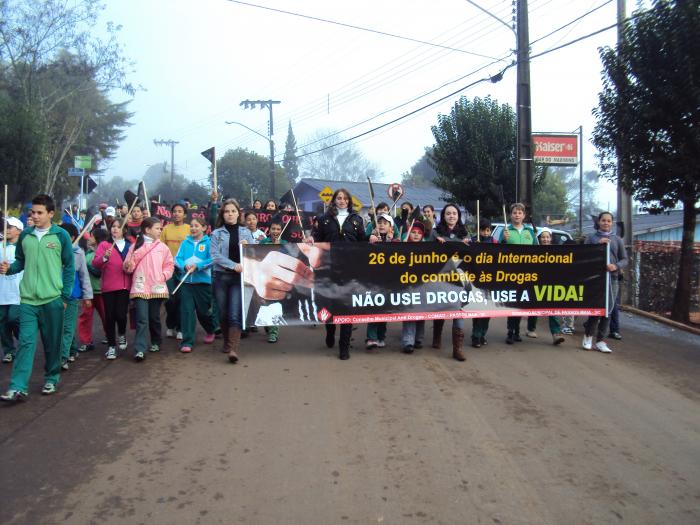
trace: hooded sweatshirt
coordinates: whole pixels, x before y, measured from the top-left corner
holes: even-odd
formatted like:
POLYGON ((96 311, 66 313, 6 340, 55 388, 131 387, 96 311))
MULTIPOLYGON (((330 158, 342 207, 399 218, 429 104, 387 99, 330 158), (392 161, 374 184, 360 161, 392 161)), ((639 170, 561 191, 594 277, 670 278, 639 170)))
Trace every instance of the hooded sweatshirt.
POLYGON ((200 283, 211 284, 211 268, 213 263, 210 251, 210 236, 204 235, 199 241, 195 241, 190 234, 182 242, 175 258, 175 265, 184 275, 186 271, 185 267, 190 264, 194 264, 198 267, 196 271, 187 276, 185 282, 195 284, 200 283))
POLYGON ((93 293, 90 281, 90 276, 87 267, 86 257, 84 251, 78 246, 74 246, 73 250, 75 266, 75 273, 74 282, 70 298, 72 300, 79 300, 83 299, 88 300, 93 300, 93 293))

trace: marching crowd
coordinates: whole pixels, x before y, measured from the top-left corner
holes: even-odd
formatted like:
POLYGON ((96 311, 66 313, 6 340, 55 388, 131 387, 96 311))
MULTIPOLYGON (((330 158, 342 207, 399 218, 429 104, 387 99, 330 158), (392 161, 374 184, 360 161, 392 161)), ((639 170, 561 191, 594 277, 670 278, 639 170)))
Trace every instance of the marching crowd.
MULTIPOLYGON (((61 225, 55 224, 56 206, 50 195, 38 195, 32 200, 30 213, 20 218, 6 217, 0 273, 0 338, 4 363, 12 363, 11 381, 0 401, 15 402, 26 399, 39 335, 45 353, 44 395, 55 393, 62 369, 67 371, 80 353, 94 350, 93 318, 96 311, 103 327, 106 360, 114 360, 128 348, 127 327, 135 331, 131 344, 134 360, 143 361, 149 352, 159 352, 162 343, 161 308, 165 303, 166 336, 178 339, 181 353, 193 351, 197 320, 205 331, 204 344, 212 344, 218 336, 223 339, 222 350, 233 364, 239 360, 240 339, 258 328, 243 326, 241 280, 260 283, 260 276, 244 276, 239 244, 283 244, 282 233, 286 226, 279 215, 273 218, 267 233, 257 228, 257 211, 278 212, 276 201, 255 201, 251 210, 244 211, 235 199, 220 200, 213 192, 206 219, 195 213, 187 222, 188 202, 172 204, 170 221, 166 226, 137 201, 128 206, 100 206, 99 216, 87 222, 76 206, 64 212, 61 225)), ((388 203, 379 203, 368 222, 353 210, 352 197, 346 189, 336 190, 326 212, 315 219, 311 234, 301 241, 308 247, 320 242, 469 242, 546 245, 552 242, 551 230, 525 224, 525 207, 517 202, 511 206, 511 220, 497 240, 492 236, 492 223, 482 218, 477 236, 470 237, 457 204, 445 204, 438 221, 431 205, 415 210, 409 202, 402 203, 400 216, 392 217, 388 203)), ((596 232, 584 242, 610 244, 611 306, 616 303, 618 278, 628 259, 621 239, 611 232, 614 224, 612 214, 603 211, 598 218, 596 232)), ((582 344, 584 349, 612 352, 607 344, 609 316, 587 318, 582 344)), ((282 268, 262 276, 266 284, 255 287, 263 300, 292 288, 298 276, 282 268)), ((425 321, 403 322, 401 341, 403 353, 410 354, 424 345, 425 321)), ((465 319, 452 320, 452 358, 464 362, 465 319)), ((547 318, 554 345, 564 342, 563 334, 573 333, 573 318, 547 318)), ((367 349, 386 347, 386 323, 369 323, 365 343, 367 349)), ((472 321, 471 344, 477 348, 487 344, 489 318, 479 318, 472 321)), ((339 359, 348 359, 353 326, 345 323, 338 330, 339 359)), ((508 317, 506 344, 521 342, 519 317, 508 317)), ((433 320, 432 348, 441 348, 444 320, 433 320)), ((336 324, 326 324, 326 344, 330 349, 336 345, 336 324)), ((266 326, 267 342, 278 342, 279 328, 266 326)), ((528 318, 526 336, 536 337, 536 316, 528 318)), ((612 337, 620 338, 616 327, 612 337)))

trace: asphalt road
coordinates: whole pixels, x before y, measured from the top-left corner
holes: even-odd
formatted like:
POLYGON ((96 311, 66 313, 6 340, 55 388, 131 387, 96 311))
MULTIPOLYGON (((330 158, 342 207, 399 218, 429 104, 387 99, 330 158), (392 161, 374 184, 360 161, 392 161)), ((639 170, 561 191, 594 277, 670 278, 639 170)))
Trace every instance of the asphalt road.
MULTIPOLYGON (((540 337, 512 347, 504 345, 505 320, 493 320, 488 347, 469 350, 466 363, 453 361, 448 350, 421 349, 411 356, 399 353, 399 325, 390 325, 387 349, 371 354, 361 349, 365 326, 357 328, 351 360, 341 363, 324 345, 322 328, 283 328, 278 345, 267 344, 261 332, 244 341, 240 364, 228 365, 223 354, 201 344, 191 355, 179 354, 173 341, 138 365, 129 358, 107 363, 97 351, 83 356, 63 378, 56 396, 39 396, 42 360, 38 359, 29 400, 18 406, 0 406, 0 522, 4 524, 331 524, 360 523, 511 524, 700 523, 700 338, 641 318, 623 315, 624 341, 614 343, 612 356, 579 350, 580 334, 558 347, 550 345, 541 322, 540 337)), ((0 385, 6 388, 10 366, 0 367, 0 385)))

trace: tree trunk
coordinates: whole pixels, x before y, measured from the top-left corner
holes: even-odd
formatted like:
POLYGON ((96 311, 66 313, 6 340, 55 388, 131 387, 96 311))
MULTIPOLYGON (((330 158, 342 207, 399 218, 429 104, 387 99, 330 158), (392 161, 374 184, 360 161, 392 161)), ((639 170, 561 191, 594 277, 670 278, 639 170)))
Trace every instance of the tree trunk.
POLYGON ((691 192, 685 194, 690 196, 683 199, 683 235, 681 245, 681 253, 678 277, 674 298, 674 302, 671 317, 673 319, 680 322, 687 323, 690 321, 690 302, 692 291, 691 278, 692 280, 694 235, 696 223, 695 195, 691 192))

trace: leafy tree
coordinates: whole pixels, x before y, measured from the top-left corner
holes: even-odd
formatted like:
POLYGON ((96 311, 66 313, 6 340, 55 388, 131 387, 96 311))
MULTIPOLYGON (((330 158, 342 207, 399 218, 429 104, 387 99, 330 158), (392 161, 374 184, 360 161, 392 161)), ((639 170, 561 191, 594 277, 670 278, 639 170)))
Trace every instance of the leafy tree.
POLYGON ((92 206, 103 202, 113 206, 119 203, 124 203, 123 193, 127 190, 136 191, 139 181, 135 179, 131 180, 126 180, 120 176, 114 176, 104 182, 100 177, 97 188, 88 196, 88 205, 92 206))
POLYGON ((283 165, 287 179, 290 185, 294 185, 299 176, 296 140, 292 128, 291 121, 289 121, 288 132, 285 147, 285 152, 282 166, 283 165))
POLYGON ((681 244, 681 257, 672 313, 672 318, 688 323, 690 307, 693 238, 696 224, 696 204, 700 198, 700 169, 697 161, 700 156, 700 45, 696 36, 700 33, 700 8, 695 1, 654 0, 652 8, 644 12, 639 11, 624 25, 622 42, 614 49, 607 47, 600 51, 604 67, 602 91, 599 95, 599 105, 593 110, 597 121, 592 141, 598 149, 601 172, 612 180, 617 180, 652 212, 673 209, 679 201, 683 207, 683 238, 681 244), (617 172, 618 159, 623 170, 617 172))
POLYGON ((515 113, 508 104, 500 105, 489 97, 482 99, 478 97, 471 101, 462 96, 455 104, 449 115, 439 115, 437 125, 431 127, 436 143, 428 157, 438 175, 434 183, 451 195, 455 201, 475 212, 475 201, 479 199, 482 216, 502 217, 502 190, 506 202, 513 202, 515 195, 515 164, 516 136, 515 113))
POLYGON ((14 172, 3 176, 11 180, 31 174, 31 179, 37 187, 31 190, 60 194, 76 182, 68 179, 65 170, 74 154, 93 153, 95 161, 111 156, 128 117, 124 104, 112 105, 106 95, 109 90, 119 88, 132 95, 135 89, 125 81, 128 64, 116 39, 119 28, 108 23, 106 42, 96 38, 91 30, 96 24, 99 13, 104 7, 98 0, 78 0, 69 3, 62 0, 0 0, 0 91, 4 92, 5 103, 13 106, 9 111, 10 121, 19 127, 8 132, 15 135, 15 150, 4 150, 1 156, 13 157, 10 163, 14 172))
POLYGON ((341 135, 330 130, 319 130, 309 141, 303 151, 306 156, 301 158, 302 177, 338 181, 359 181, 364 180, 368 177, 373 180, 381 178, 382 174, 375 165, 365 158, 357 147, 350 143, 335 145, 343 140, 341 135))
POLYGON ((275 177, 275 183, 277 195, 271 196, 270 179, 270 166, 268 158, 243 148, 238 148, 234 150, 228 150, 217 162, 218 183, 223 195, 237 198, 242 205, 250 202, 251 188, 255 194, 254 198, 265 200, 271 198, 277 198, 290 189, 290 185, 286 178, 283 168, 276 166, 275 177))
POLYGON ((548 219, 569 221, 571 217, 570 210, 570 205, 567 194, 567 187, 564 179, 561 175, 560 170, 547 167, 534 177, 533 185, 534 195, 534 209, 537 213, 533 219, 536 225, 545 224, 548 219))
POLYGON ((415 187, 429 187, 433 186, 438 175, 432 165, 431 167, 430 160, 431 148, 426 148, 423 155, 411 168, 410 172, 405 172, 402 176, 402 184, 415 187))

